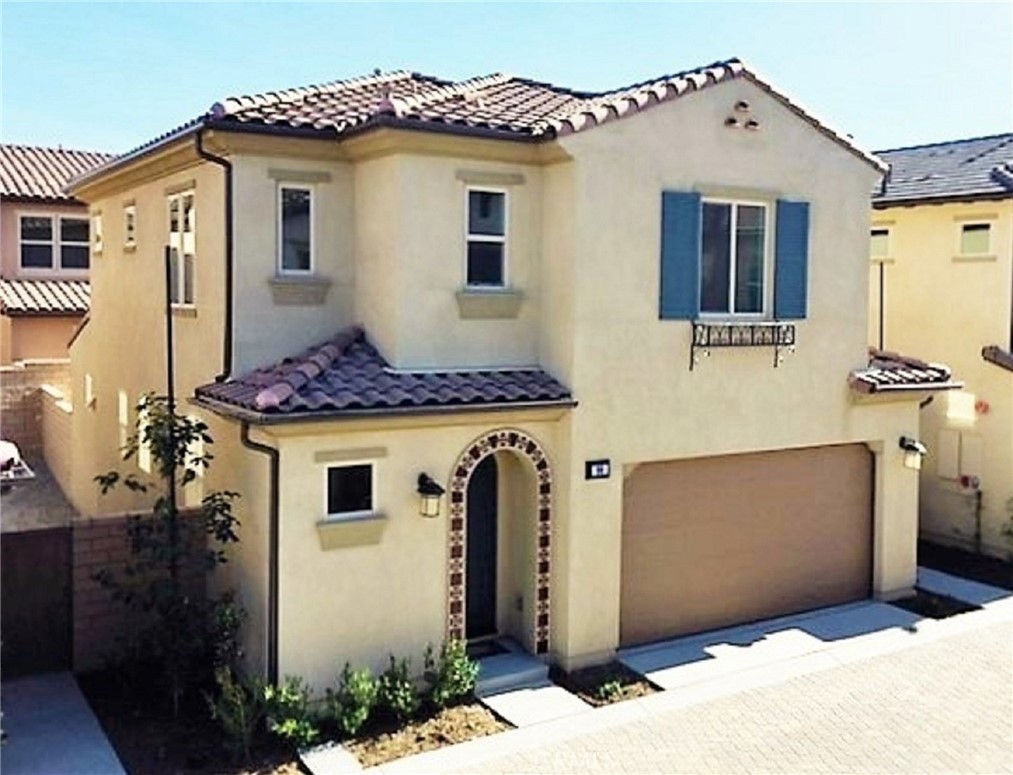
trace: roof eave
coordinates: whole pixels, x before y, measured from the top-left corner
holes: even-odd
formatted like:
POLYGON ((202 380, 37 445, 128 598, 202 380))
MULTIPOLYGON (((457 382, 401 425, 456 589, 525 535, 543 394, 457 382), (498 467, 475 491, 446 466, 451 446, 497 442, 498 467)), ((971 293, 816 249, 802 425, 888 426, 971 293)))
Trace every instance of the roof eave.
POLYGON ((1013 372, 1013 351, 1006 351, 996 345, 992 345, 982 348, 981 355, 984 360, 1008 371, 1013 372))
POLYGON ((0 202, 20 204, 63 206, 76 206, 87 207, 86 203, 79 200, 72 196, 49 196, 0 193, 0 202))
POLYGON ((1003 192, 987 192, 964 194, 946 194, 935 196, 916 196, 897 199, 879 199, 873 198, 872 203, 873 209, 880 210, 896 207, 907 207, 923 205, 986 201, 999 201, 1005 199, 1013 199, 1013 190, 1003 192))
POLYGON ((923 392, 927 393, 945 391, 964 388, 964 382, 956 381, 951 380, 946 382, 913 384, 909 383, 894 383, 883 385, 871 384, 858 379, 850 381, 851 390, 860 395, 873 395, 923 392))

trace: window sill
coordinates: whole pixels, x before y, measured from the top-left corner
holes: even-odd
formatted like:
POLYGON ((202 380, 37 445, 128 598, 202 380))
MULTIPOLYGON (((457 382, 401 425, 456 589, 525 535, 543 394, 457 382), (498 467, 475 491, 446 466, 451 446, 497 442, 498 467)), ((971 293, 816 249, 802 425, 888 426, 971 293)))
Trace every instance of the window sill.
POLYGON ((375 545, 379 543, 387 524, 387 516, 381 512, 372 512, 367 514, 326 518, 316 523, 316 528, 320 545, 322 551, 358 546, 375 545))
POLYGON ((172 315, 176 317, 187 318, 197 318, 197 310, 195 305, 189 304, 172 304, 171 307, 172 315))
POLYGON ((953 262, 962 263, 987 262, 993 262, 997 261, 997 254, 957 254, 952 257, 953 262))
POLYGON ((281 306, 319 306, 325 303, 332 281, 322 276, 311 274, 279 274, 269 279, 268 284, 271 289, 274 304, 281 306))
POLYGON ((465 288, 455 293, 460 319, 512 319, 518 317, 523 298, 522 292, 506 288, 502 289, 493 289, 465 288))

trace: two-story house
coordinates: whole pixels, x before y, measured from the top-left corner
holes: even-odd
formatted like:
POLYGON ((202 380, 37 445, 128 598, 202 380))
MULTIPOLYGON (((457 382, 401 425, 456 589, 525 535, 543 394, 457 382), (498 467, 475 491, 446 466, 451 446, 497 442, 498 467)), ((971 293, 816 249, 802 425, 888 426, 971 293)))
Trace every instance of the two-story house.
POLYGON ((0 365, 19 360, 46 358, 67 358, 68 342, 88 309, 89 297, 88 276, 91 248, 91 232, 87 205, 62 191, 64 186, 72 179, 110 160, 109 154, 56 148, 0 144, 0 365))
POLYGON ((921 473, 921 532, 929 538, 1005 557, 1012 547, 1003 532, 1013 515, 1013 396, 1013 164, 1013 133, 882 151, 878 155, 891 165, 887 178, 872 199, 870 340, 881 347, 906 351, 949 364, 967 385, 964 390, 949 392, 923 409, 922 432, 930 450, 921 473))
POLYGON ((137 501, 99 499, 91 476, 114 467, 139 394, 165 390, 166 246, 178 395, 211 426, 217 460, 186 498, 212 485, 241 492, 242 539, 224 572, 249 612, 245 647, 252 667, 271 676, 297 673, 322 688, 345 661, 380 666, 389 652, 419 655, 427 642, 505 637, 568 668, 609 659, 621 647, 789 612, 910 591, 915 579, 918 482, 901 441, 918 439, 919 401, 950 384, 946 369, 868 360, 866 344, 868 193, 885 168, 734 59, 604 93, 581 92, 502 74, 454 82, 402 71, 224 100, 193 121, 79 179, 70 188, 104 218, 104 248, 93 267, 93 314, 72 348, 74 384, 72 499, 88 516, 129 511, 137 501))

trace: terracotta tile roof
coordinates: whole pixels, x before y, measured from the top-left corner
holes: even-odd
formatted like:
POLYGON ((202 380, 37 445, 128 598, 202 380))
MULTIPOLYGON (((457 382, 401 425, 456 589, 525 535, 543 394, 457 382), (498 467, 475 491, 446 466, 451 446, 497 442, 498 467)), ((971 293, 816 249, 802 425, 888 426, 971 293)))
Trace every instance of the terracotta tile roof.
POLYGON ((983 348, 981 353, 984 360, 985 360, 1009 371, 1013 371, 1013 351, 1009 350, 1004 350, 996 345, 991 345, 983 348))
POLYGON ((4 144, 0 144, 0 197, 11 199, 62 202, 77 201, 63 191, 64 186, 71 180, 113 159, 111 154, 66 149, 4 144))
POLYGON ((961 388, 964 383, 951 380, 951 371, 947 366, 940 364, 932 364, 910 357, 870 347, 868 368, 852 371, 849 377, 849 386, 857 392, 865 394, 917 390, 943 390, 961 388))
POLYGON ((212 128, 317 136, 343 137, 385 126, 487 136, 513 140, 546 141, 619 119, 721 83, 740 78, 750 81, 816 129, 878 169, 886 168, 877 158, 857 147, 851 138, 832 129, 760 77, 737 58, 731 59, 603 92, 580 91, 515 76, 494 73, 457 82, 402 70, 265 93, 229 97, 213 105, 206 113, 124 155, 111 164, 111 168, 204 126, 212 128))
POLYGON ((873 195, 873 206, 883 207, 902 202, 975 198, 1000 198, 1013 197, 1013 133, 945 142, 906 148, 878 151, 878 155, 891 166, 883 188, 873 195))
POLYGON ((90 287, 87 280, 0 279, 0 313, 10 316, 39 315, 77 315, 87 313, 90 305, 90 287))
POLYGON ((361 328, 351 327, 343 330, 330 340, 277 364, 256 370, 236 380, 205 385, 195 389, 197 399, 212 402, 227 411, 232 408, 263 415, 287 415, 293 419, 323 415, 437 410, 450 408, 491 407, 530 404, 552 404, 569 405, 573 403, 569 390, 543 371, 536 369, 515 369, 460 371, 403 371, 393 369, 366 339, 361 328))

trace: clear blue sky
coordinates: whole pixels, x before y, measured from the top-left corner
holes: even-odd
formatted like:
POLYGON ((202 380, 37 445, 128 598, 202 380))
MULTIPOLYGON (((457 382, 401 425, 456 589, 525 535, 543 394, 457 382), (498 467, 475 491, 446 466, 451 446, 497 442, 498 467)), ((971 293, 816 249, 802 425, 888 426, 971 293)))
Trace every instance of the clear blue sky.
POLYGON ((1013 3, 587 3, 119 3, 17 3, 4 0, 0 6, 2 73, 0 136, 5 142, 49 144, 119 152, 130 148, 197 115, 225 96, 308 84, 385 69, 406 68, 453 78, 503 71, 582 89, 605 89, 737 55, 831 126, 854 135, 861 146, 878 149, 1013 130, 1013 3))

